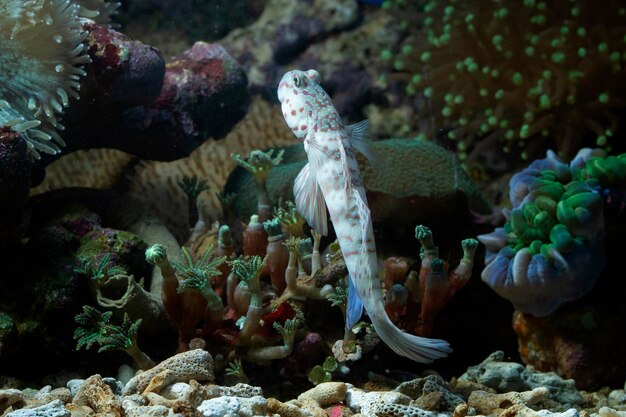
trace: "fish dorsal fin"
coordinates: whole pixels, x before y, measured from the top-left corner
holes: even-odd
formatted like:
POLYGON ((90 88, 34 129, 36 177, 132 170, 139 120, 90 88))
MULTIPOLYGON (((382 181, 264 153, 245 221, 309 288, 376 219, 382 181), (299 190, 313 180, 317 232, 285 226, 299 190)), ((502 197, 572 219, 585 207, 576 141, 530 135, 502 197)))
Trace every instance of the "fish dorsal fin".
POLYGON ((379 161, 379 157, 373 149, 372 142, 369 136, 369 124, 367 119, 346 127, 347 132, 350 137, 350 142, 355 149, 362 154, 375 166, 376 166, 379 161))
POLYGON ((323 235, 328 235, 326 206, 322 192, 316 178, 316 162, 309 162, 303 168, 296 178, 294 184, 294 193, 296 208, 314 230, 323 235))

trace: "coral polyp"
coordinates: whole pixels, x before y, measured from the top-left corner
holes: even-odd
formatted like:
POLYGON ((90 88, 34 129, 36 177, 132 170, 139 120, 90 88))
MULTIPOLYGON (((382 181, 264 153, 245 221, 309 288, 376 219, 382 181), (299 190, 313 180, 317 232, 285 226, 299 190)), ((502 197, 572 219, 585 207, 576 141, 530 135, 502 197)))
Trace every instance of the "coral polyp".
POLYGON ((111 16, 112 16, 117 14, 120 3, 115 1, 111 2, 103 0, 73 0, 73 2, 79 5, 78 16, 85 17, 91 19, 98 23, 109 23, 111 16))
POLYGON ((40 152, 54 154, 59 152, 64 142, 56 131, 64 129, 57 121, 56 117, 69 103, 70 96, 78 99, 79 79, 86 72, 79 66, 89 62, 82 41, 87 37, 78 15, 79 6, 66 0, 6 0, 0 3, 0 126, 10 126, 21 134, 26 141, 32 156, 38 159, 40 152))
POLYGON ((410 33, 396 55, 387 50, 386 58, 392 60, 394 68, 406 82, 405 87, 409 95, 421 95, 424 99, 416 101, 424 123, 419 128, 427 137, 443 128, 449 139, 455 142, 460 157, 472 160, 481 151, 502 143, 505 152, 518 152, 523 159, 535 157, 549 148, 556 148, 559 155, 570 158, 583 144, 609 148, 618 127, 617 109, 623 106, 626 51, 626 6, 620 1, 604 1, 601 7, 591 1, 492 0, 488 2, 448 0, 414 1, 390 0, 385 3, 388 8, 421 10, 420 19, 415 22, 404 21, 410 33))

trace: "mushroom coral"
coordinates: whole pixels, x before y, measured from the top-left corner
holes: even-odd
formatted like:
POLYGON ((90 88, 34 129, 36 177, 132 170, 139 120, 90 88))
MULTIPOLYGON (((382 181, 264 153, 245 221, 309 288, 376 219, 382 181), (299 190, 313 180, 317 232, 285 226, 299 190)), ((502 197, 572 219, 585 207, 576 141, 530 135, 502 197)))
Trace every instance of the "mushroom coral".
POLYGON ((408 35, 396 53, 387 49, 382 55, 393 64, 395 76, 402 80, 409 95, 422 95, 415 102, 427 122, 420 129, 428 135, 440 129, 446 129, 447 137, 456 143, 459 156, 470 160, 499 142, 506 152, 519 154, 523 159, 536 157, 546 149, 554 146, 561 156, 570 157, 580 148, 584 139, 594 139, 596 146, 611 148, 611 138, 619 127, 615 110, 623 106, 625 94, 626 58, 626 8, 623 2, 616 0, 599 3, 589 0, 560 0, 551 2, 536 0, 490 0, 486 5, 483 1, 435 0, 424 1, 386 0, 384 8, 397 12, 400 23, 406 27, 408 35))
POLYGON ((77 98, 79 86, 78 78, 86 73, 78 66, 90 62, 82 43, 86 36, 78 15, 79 6, 66 0, 3 0, 0 4, 0 126, 10 126, 27 141, 29 151, 34 158, 38 159, 41 152, 56 154, 64 143, 57 131, 64 129, 57 121, 56 117, 69 103, 69 96, 77 98))
POLYGON ((582 149, 569 165, 563 163, 553 152, 549 151, 547 158, 533 162, 521 172, 514 175, 510 181, 510 198, 513 209, 505 211, 506 225, 478 238, 487 249, 482 279, 501 296, 510 300, 518 310, 538 317, 549 315, 564 302, 580 298, 593 288, 605 265, 603 201, 614 192, 622 192, 626 183, 626 154, 606 156, 605 151, 582 149))

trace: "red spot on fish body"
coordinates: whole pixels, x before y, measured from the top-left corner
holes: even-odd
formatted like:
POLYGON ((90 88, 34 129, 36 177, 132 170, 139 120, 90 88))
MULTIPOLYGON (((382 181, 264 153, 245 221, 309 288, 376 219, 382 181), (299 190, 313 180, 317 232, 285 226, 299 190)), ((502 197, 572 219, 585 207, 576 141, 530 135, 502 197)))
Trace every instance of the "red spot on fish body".
POLYGON ((291 115, 295 116, 296 115, 296 111, 294 110, 292 110, 291 113, 291 115))
POLYGON ((300 114, 301 113, 305 110, 304 109, 302 106, 299 110, 300 114))
POLYGON ((304 131, 305 130, 307 129, 307 125, 303 125, 299 128, 304 131))

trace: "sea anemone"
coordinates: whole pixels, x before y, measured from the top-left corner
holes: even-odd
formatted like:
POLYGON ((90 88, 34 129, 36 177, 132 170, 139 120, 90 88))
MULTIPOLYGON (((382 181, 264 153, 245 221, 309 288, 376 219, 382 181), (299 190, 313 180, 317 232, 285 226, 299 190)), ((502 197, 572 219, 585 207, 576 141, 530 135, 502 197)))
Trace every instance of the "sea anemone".
POLYGON ((522 159, 531 159, 551 147, 556 147, 558 155, 570 158, 587 140, 595 140, 595 145, 610 150, 612 138, 619 126, 615 110, 624 106, 626 70, 626 4, 617 0, 609 0, 601 4, 588 0, 560 0, 552 2, 536 0, 492 0, 486 3, 480 1, 438 0, 421 1, 389 0, 384 4, 387 9, 405 11, 400 17, 408 30, 408 35, 396 54, 386 50, 383 57, 391 61, 398 77, 405 82, 406 93, 420 97, 416 102, 425 122, 418 128, 428 136, 442 129, 455 144, 460 157, 471 161, 483 151, 500 143, 505 152, 519 154, 522 159), (416 22, 407 21, 406 16, 419 15, 416 22))
POLYGON ((64 143, 57 131, 64 128, 58 123, 55 115, 61 112, 69 103, 69 95, 78 98, 79 80, 86 73, 78 66, 90 62, 82 42, 88 34, 83 30, 78 14, 79 6, 67 0, 3 0, 0 4, 0 126, 9 126, 20 133, 27 142, 30 154, 38 160, 41 152, 56 154, 64 143))

